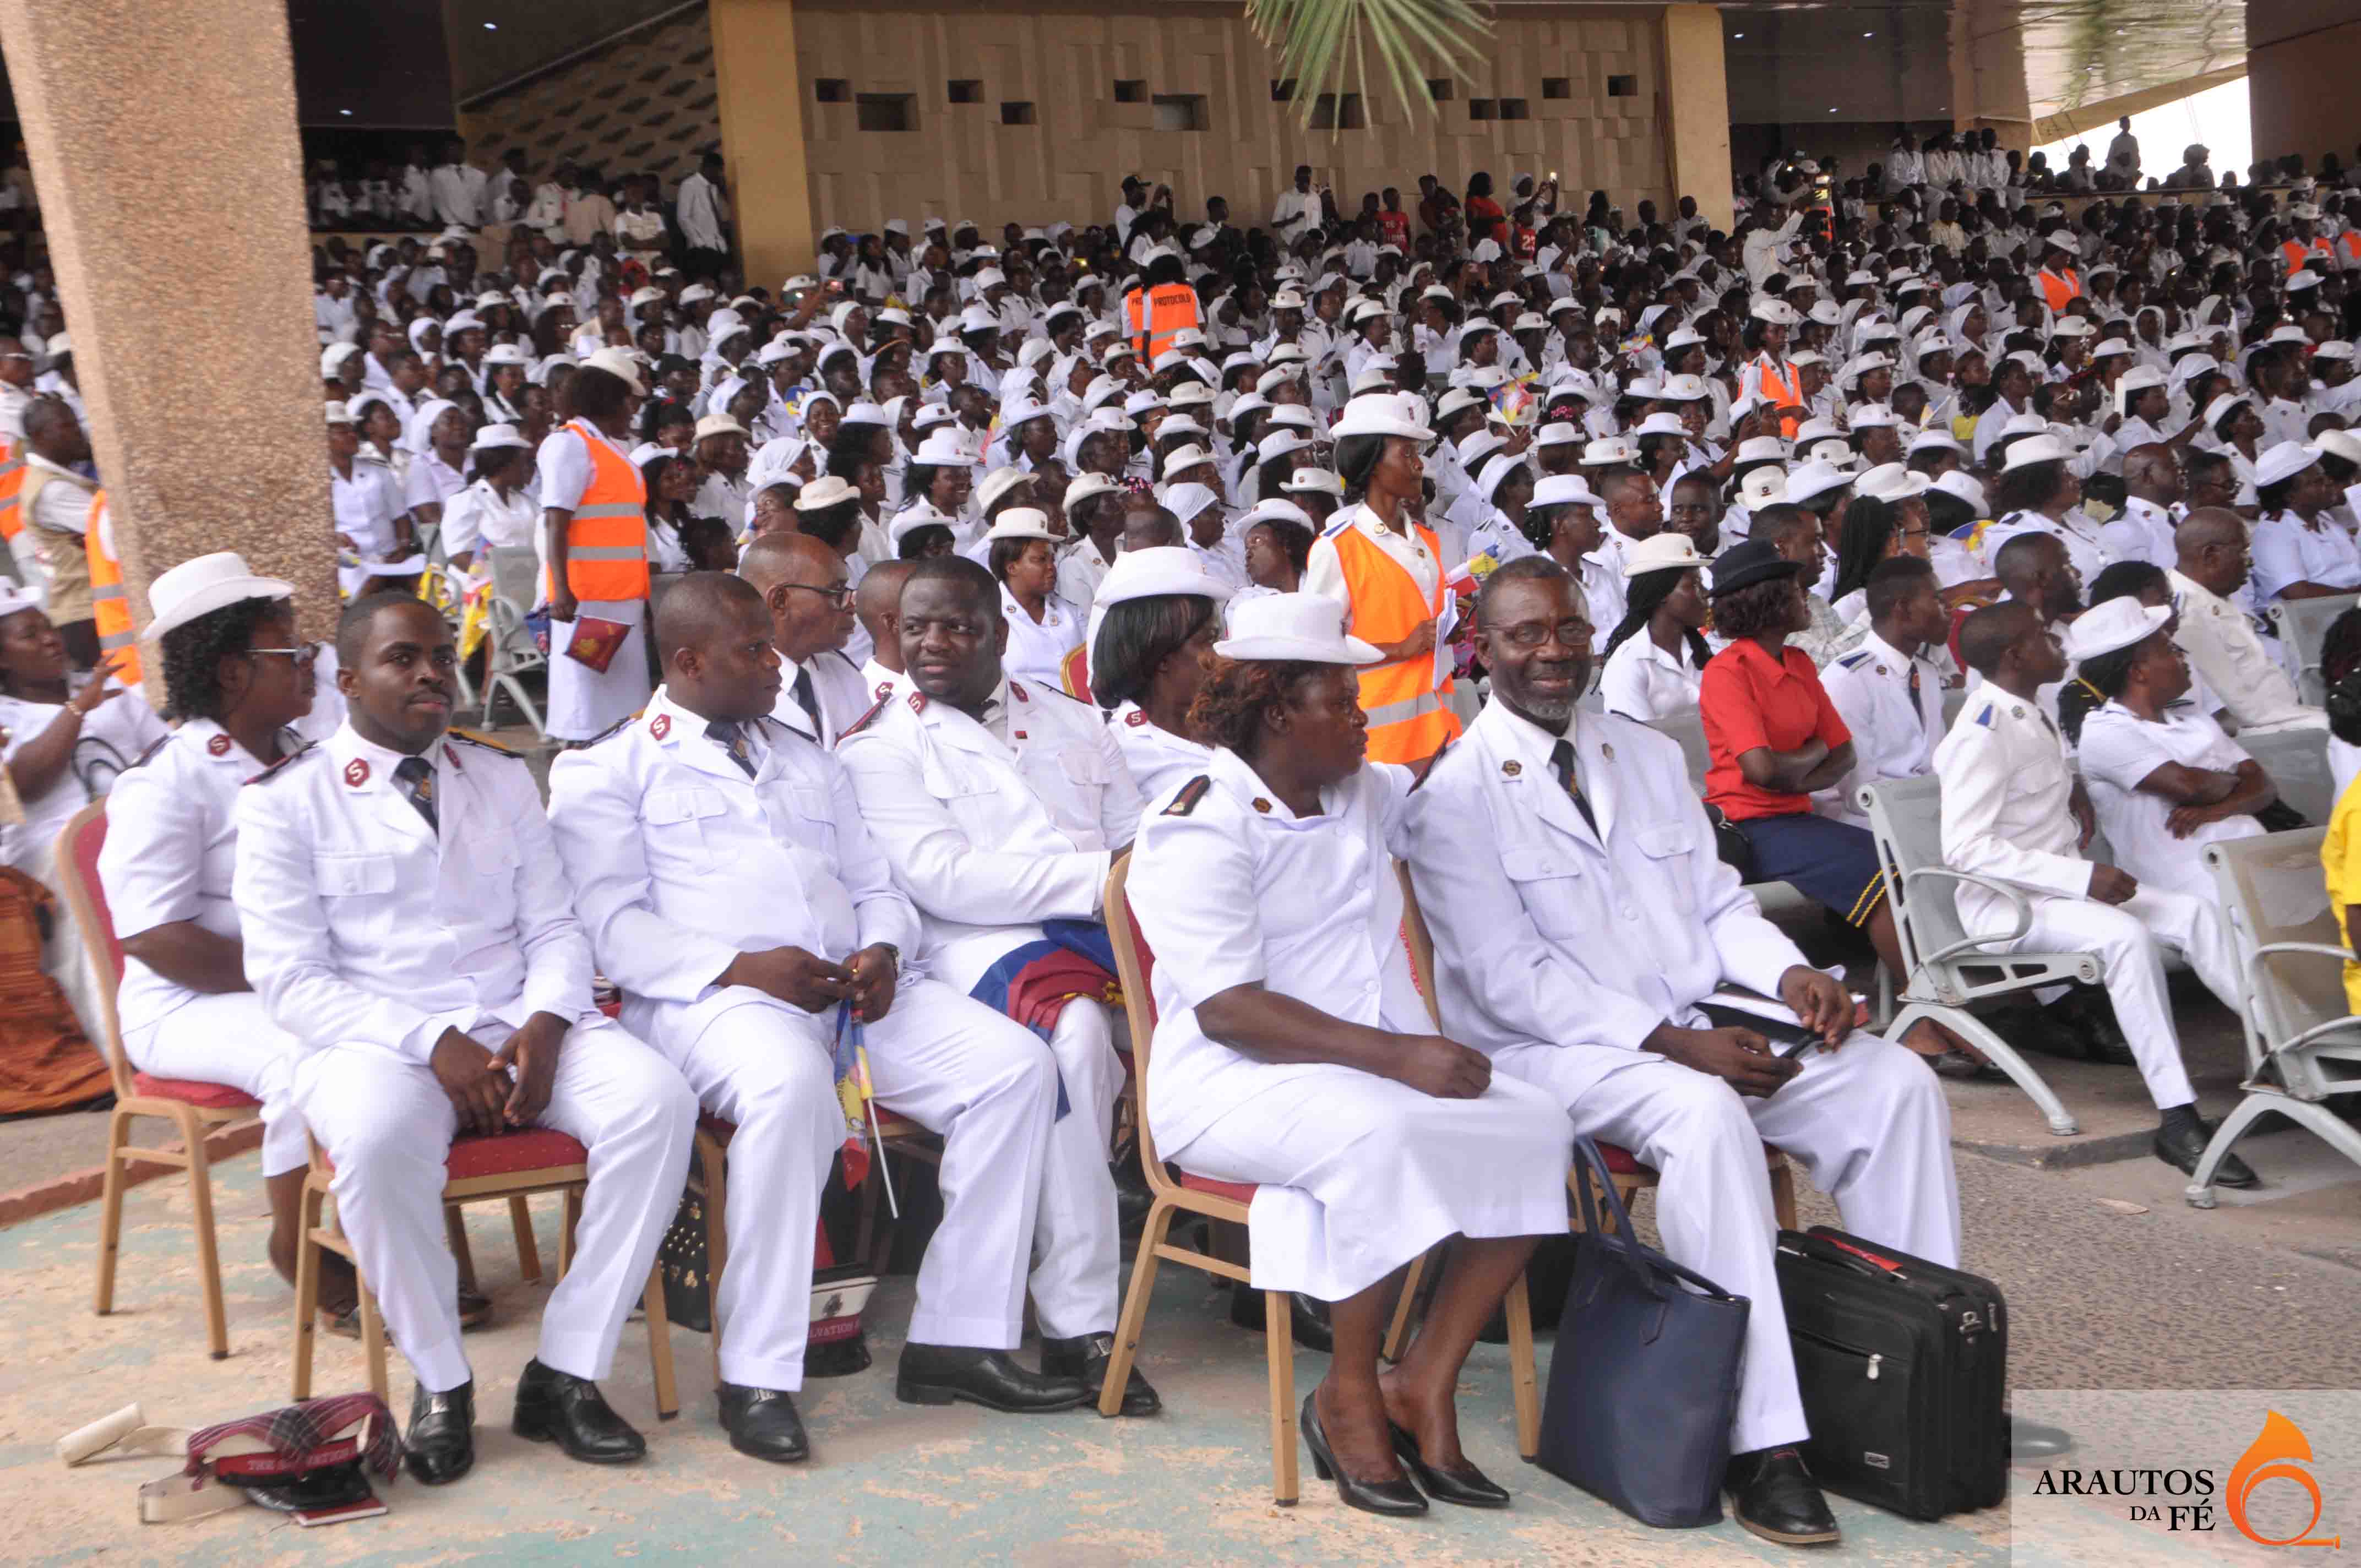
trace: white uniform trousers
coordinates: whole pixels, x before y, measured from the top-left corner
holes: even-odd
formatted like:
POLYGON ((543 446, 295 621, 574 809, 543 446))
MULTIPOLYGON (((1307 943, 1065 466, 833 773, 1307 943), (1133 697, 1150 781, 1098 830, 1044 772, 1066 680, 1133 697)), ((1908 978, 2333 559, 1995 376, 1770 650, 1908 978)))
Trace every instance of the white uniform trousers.
MULTIPOLYGON (((1847 1231, 1948 1266, 1957 1266, 1960 1223, 1946 1102, 1938 1080, 1906 1048, 1857 1031, 1837 1050, 1808 1049, 1799 1073, 1769 1098, 1742 1098, 1724 1081, 1646 1053, 1586 1088, 1567 1108, 1576 1133, 1620 1145, 1660 1173, 1655 1217, 1667 1255, 1752 1301, 1731 1452, 1741 1453, 1802 1441, 1807 1434, 1774 1266, 1775 1221, 1763 1146, 1768 1142, 1801 1163, 1815 1187, 1835 1198, 1847 1231)), ((1603 1047, 1563 1047, 1536 1045, 1506 1048, 1492 1058, 1497 1071, 1550 1089, 1560 1071, 1589 1080, 1597 1066, 1582 1058, 1603 1047)))
POLYGON ((291 1074, 302 1045, 270 1020, 258 994, 247 992, 194 995, 160 1019, 124 1036, 125 1052, 134 1069, 155 1077, 213 1083, 233 1087, 260 1102, 264 1133, 260 1149, 261 1170, 266 1179, 305 1166, 309 1157, 308 1130, 291 1098, 291 1074))
POLYGON ((1067 1338, 1114 1331, 1118 1317, 1119 1225, 1109 1154, 1114 1109, 1124 1078, 1105 1004, 1077 998, 1063 1007, 1049 1041, 1066 1091, 1070 1113, 1049 1128, 1044 1175, 1034 1239, 1031 1288, 1038 1325, 1045 1338, 1067 1338))
POLYGON ((713 1307, 721 1380, 744 1387, 795 1391, 802 1387, 819 1200, 846 1129, 835 1091, 832 1058, 834 1008, 812 1014, 749 987, 731 987, 697 1003, 627 1002, 624 1020, 674 1063, 707 1111, 737 1125, 728 1149, 726 1226, 729 1255, 713 1307))
MULTIPOLYGON (((2241 1013, 2235 946, 2213 902, 2143 884, 2129 902, 2114 906, 2092 899, 2047 895, 2031 896, 2031 924, 2014 948, 2025 950, 2089 952, 2102 963, 2104 985, 2153 1102, 2160 1110, 2194 1102, 2195 1094, 2182 1060, 2159 948, 2179 954, 2233 1013, 2241 1013)), ((2006 930, 2015 923, 2006 903, 1963 890, 1960 909, 1964 927, 1972 934, 2006 930)))
POLYGON ((648 660, 647 604, 581 600, 576 622, 551 621, 548 680, 547 731, 555 740, 581 740, 597 737, 644 707, 653 694, 648 660), (602 673, 566 655, 565 649, 586 616, 623 622, 636 612, 638 618, 602 673))
MULTIPOLYGON (((939 981, 905 976, 887 1018, 865 1026, 866 1051, 877 1102, 944 1136, 939 1179, 944 1212, 920 1266, 908 1341, 926 1344, 1010 1351, 1020 1343, 1029 1244, 1036 1231, 1057 1080, 1051 1053, 1028 1029, 939 981)), ((808 1291, 796 1299, 795 1310, 808 1314, 808 1291)))
MULTIPOLYGON (((296 1104, 337 1168, 333 1188, 341 1221, 390 1332, 423 1387, 437 1392, 458 1387, 473 1376, 460 1343, 456 1264, 447 1247, 441 1196, 456 1116, 430 1068, 368 1045, 318 1047, 300 1058, 293 1076, 296 1104)), ((696 1097, 660 1056, 619 1026, 597 1018, 566 1033, 543 1126, 566 1134, 588 1147, 589 1174, 573 1261, 545 1308, 536 1356, 551 1369, 594 1380, 607 1377, 626 1317, 643 1294, 655 1253, 680 1201, 693 1135, 696 1097)), ((467 1033, 495 1051, 512 1031, 489 1019, 467 1033)))

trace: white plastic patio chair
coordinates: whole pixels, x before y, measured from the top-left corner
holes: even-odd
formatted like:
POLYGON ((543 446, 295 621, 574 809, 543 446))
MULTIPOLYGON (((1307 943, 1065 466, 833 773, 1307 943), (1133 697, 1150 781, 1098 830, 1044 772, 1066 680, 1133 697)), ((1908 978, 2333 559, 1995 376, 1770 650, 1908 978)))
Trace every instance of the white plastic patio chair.
POLYGON ((2314 598, 2279 600, 2272 604, 2268 611, 2280 638, 2293 656, 2299 670, 2298 683, 2300 698, 2308 705, 2322 706, 2325 701, 2325 683, 2321 672, 2321 655, 2327 630, 2339 615, 2361 602, 2361 594, 2342 594, 2314 598))

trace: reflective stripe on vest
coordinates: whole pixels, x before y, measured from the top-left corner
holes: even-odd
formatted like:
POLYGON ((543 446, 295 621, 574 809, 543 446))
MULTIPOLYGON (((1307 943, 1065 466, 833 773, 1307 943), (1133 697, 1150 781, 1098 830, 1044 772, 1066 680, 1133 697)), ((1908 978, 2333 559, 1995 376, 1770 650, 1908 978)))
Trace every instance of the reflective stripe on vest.
POLYGON ((1187 284, 1169 283, 1134 296, 1139 304, 1134 313, 1134 328, 1145 368, 1151 368, 1156 356, 1170 346, 1171 338, 1182 330, 1200 325, 1197 295, 1187 284))
MULTIPOLYGON (((1790 366, 1784 375, 1766 355, 1757 359, 1761 396, 1776 409, 1801 407, 1800 375, 1790 366)), ((1783 416, 1780 422, 1783 435, 1791 440, 1800 427, 1800 419, 1791 416, 1783 416)))
MULTIPOLYGON (((1461 730, 1457 716, 1443 705, 1439 693, 1451 688, 1448 677, 1438 686, 1433 679, 1433 658, 1424 654, 1360 669, 1358 675, 1359 701, 1367 723, 1367 756, 1372 761, 1408 763, 1430 757, 1461 730)), ((1408 570, 1366 534, 1349 524, 1332 535, 1351 601, 1353 635, 1368 641, 1389 644, 1408 638, 1416 627, 1440 614, 1445 592, 1435 535, 1420 526, 1411 532, 1439 568, 1433 596, 1422 594, 1408 570)))
POLYGON ((577 420, 566 427, 583 443, 594 470, 566 528, 566 587, 578 601, 626 602, 647 598, 650 591, 644 483, 638 470, 589 427, 577 420))
POLYGON ((22 524, 19 499, 24 479, 25 465, 22 448, 16 444, 0 442, 0 541, 12 541, 20 531, 22 524))
POLYGON ((94 491, 85 519, 84 538, 92 596, 93 622, 102 652, 122 654, 115 674, 125 685, 136 685, 143 678, 133 612, 122 577, 119 555, 114 546, 111 514, 104 489, 94 491))

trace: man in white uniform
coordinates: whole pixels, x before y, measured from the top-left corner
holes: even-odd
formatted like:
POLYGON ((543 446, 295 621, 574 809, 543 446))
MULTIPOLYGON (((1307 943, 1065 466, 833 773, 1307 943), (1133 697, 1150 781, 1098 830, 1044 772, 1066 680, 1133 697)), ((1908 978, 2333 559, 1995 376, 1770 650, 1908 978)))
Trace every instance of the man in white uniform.
POLYGON ((805 1460, 810 1446, 791 1395, 802 1387, 819 1199, 847 1124, 836 1094, 837 1054, 861 1026, 878 1095, 948 1136, 942 1172, 947 1214, 928 1250, 896 1389, 902 1398, 1027 1411, 1071 1409, 1090 1396, 1077 1378, 1038 1376, 1011 1362, 1057 1078, 1049 1053, 1021 1026, 931 980, 901 977, 902 948, 917 947, 918 920, 864 829, 841 762, 770 716, 785 682, 762 597, 736 577, 701 572, 673 587, 658 620, 665 678, 645 713, 593 746, 559 756, 552 769, 550 822, 603 971, 625 991, 624 1019, 678 1067, 709 1111, 737 1125, 730 1146, 729 1255, 715 1300, 721 1420, 738 1451, 778 1464, 805 1460))
POLYGON ((787 669, 773 717, 827 748, 875 702, 877 696, 842 650, 854 624, 854 594, 844 558, 820 540, 805 534, 774 532, 758 536, 741 554, 737 575, 753 587, 765 604, 773 627, 772 644, 787 669))
POLYGON ((473 1466, 474 1384, 460 1336, 442 1198, 451 1139, 539 1126, 566 1135, 588 1149, 588 1179, 572 1265, 547 1303, 536 1354, 519 1380, 513 1430, 591 1464, 641 1459, 645 1442, 599 1395, 628 1312, 639 1301, 685 1179, 697 1102, 677 1072, 593 1005, 591 956, 531 776, 521 759, 480 742, 445 738, 457 651, 440 613, 415 598, 380 594, 354 605, 339 628, 339 685, 350 706, 345 727, 247 785, 239 797, 234 897, 245 940, 245 970, 275 1023, 305 1042, 294 1076, 295 1102, 335 1168, 333 1191, 359 1266, 418 1381, 405 1445, 412 1473, 428 1486, 457 1480, 473 1466))
POLYGON ((1949 1266, 1958 1261, 1960 1228, 1945 1101, 1938 1082, 1906 1049, 1854 1029, 1852 999, 1769 923, 1720 860, 1676 745, 1644 726, 1609 715, 1575 712, 1589 676, 1591 634, 1578 587, 1554 561, 1528 556, 1494 572, 1481 596, 1477 619, 1496 697, 1411 796, 1407 860, 1434 939, 1442 1020, 1452 1036, 1488 1053, 1497 1070, 1548 1089, 1568 1110, 1576 1135, 1610 1139, 1662 1172, 1657 1211, 1668 1255, 1752 1300, 1729 1482, 1741 1525, 1789 1545, 1835 1541, 1838 1530, 1795 1446, 1807 1436, 1773 1265, 1773 1217, 1763 1145, 1786 1149, 1839 1203, 1848 1229, 1949 1266), (1760 993, 1726 1012, 1702 1005, 1731 985, 1760 993))
POLYGON ((1853 737, 1856 765, 1834 788, 1814 796, 1815 812, 1866 828, 1869 820, 1856 801, 1861 788, 1882 780, 1924 776, 1932 771, 1932 749, 1942 735, 1942 674, 1925 651, 1944 641, 1949 627, 1932 565, 1923 558, 1899 554, 1872 568, 1864 595, 1871 628, 1860 649, 1835 659, 1822 674, 1822 684, 1853 737))
MULTIPOLYGON (((1118 1290, 1117 1207, 1107 1147, 1121 1076, 1104 992, 1114 967, 1103 921, 1103 891, 1114 858, 1130 845, 1141 816, 1140 794, 1097 711, 1060 693, 1006 677, 1000 663, 1007 636, 997 584, 983 567, 955 555, 922 560, 906 579, 898 606, 900 647, 907 672, 892 694, 839 743, 868 827, 922 918, 922 963, 929 973, 1046 1034, 1060 1071, 1060 1113, 1049 1131, 1030 1288, 1044 1340, 1044 1371, 1099 1386, 1112 1354, 1118 1290)), ((1161 1404, 1136 1368, 1123 1401, 1125 1414, 1152 1415, 1161 1404)))
POLYGON ((2251 578, 2252 562, 2247 525, 2235 512, 2221 508, 2199 508, 2174 532, 2178 559, 2168 577, 2180 618, 2175 637, 2195 671, 2235 720, 2239 733, 2327 727, 2325 711, 2302 703, 2292 679, 2234 598, 2251 578))
MULTIPOLYGON (((2025 901, 1977 883, 1961 883, 1955 894, 1960 919, 1971 934, 1994 936, 2014 928, 2024 907, 2030 921, 2013 947, 2037 950, 2089 951, 2101 961, 2108 996, 2162 1121, 2152 1146, 2158 1158, 2191 1174, 2214 1129, 2197 1112, 2167 992, 2160 949, 2178 952, 2235 1011, 2238 969, 2235 944, 2210 902, 2146 886, 2114 866, 2091 861, 2081 852, 2095 828, 2091 806, 2067 760, 2062 736, 2034 697, 2040 685, 2061 679, 2068 663, 2059 638, 2025 604, 2002 603, 1971 613, 1959 633, 1961 654, 1986 679, 1936 750, 1935 765, 1942 783, 1942 855, 1951 869, 2015 885, 2025 901)), ((2224 1186, 2254 1187, 2257 1179, 2233 1156, 2215 1176, 2224 1186)), ((2169 619, 2169 610, 2133 604, 2147 634, 2169 619)))

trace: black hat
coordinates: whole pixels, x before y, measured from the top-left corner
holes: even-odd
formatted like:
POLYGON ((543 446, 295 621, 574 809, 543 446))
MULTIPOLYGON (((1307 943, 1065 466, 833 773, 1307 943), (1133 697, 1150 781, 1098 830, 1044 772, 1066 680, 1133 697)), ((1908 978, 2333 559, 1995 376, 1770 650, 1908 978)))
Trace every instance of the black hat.
POLYGON ((1776 547, 1767 542, 1748 540, 1733 545, 1716 559, 1712 566, 1709 597, 1717 597, 1765 581, 1795 576, 1803 570, 1802 565, 1779 555, 1776 547))

